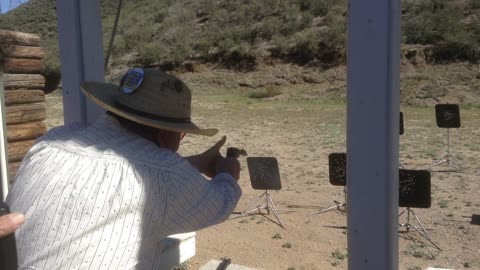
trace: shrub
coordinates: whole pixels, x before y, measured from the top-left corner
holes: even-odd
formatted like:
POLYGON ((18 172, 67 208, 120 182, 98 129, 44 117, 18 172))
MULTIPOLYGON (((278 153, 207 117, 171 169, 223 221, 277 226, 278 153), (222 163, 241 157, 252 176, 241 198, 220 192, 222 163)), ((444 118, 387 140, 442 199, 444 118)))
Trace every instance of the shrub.
POLYGON ((280 32, 282 26, 282 22, 280 18, 276 16, 272 16, 274 17, 269 17, 262 21, 262 22, 259 27, 258 31, 258 35, 262 38, 268 40, 269 40, 275 35, 280 32))
POLYGON ((249 98, 254 98, 258 99, 267 98, 273 97, 282 94, 282 91, 277 88, 269 87, 268 87, 261 90, 258 90, 250 92, 248 95, 249 98))
POLYGON ((138 46, 143 43, 147 43, 152 41, 154 35, 154 31, 152 27, 146 27, 137 26, 135 27, 131 27, 128 31, 124 36, 126 48, 129 50, 134 49, 138 46))
POLYGON ((472 0, 471 5, 471 9, 480 9, 480 0, 472 0))
POLYGON ((333 253, 332 251, 332 257, 333 257, 338 260, 345 260, 347 257, 347 255, 342 253, 340 250, 336 249, 333 253))
POLYGON ((141 43, 137 45, 138 55, 137 64, 144 65, 150 65, 154 63, 157 63, 162 60, 163 56, 166 54, 162 47, 161 47, 154 43, 141 43))

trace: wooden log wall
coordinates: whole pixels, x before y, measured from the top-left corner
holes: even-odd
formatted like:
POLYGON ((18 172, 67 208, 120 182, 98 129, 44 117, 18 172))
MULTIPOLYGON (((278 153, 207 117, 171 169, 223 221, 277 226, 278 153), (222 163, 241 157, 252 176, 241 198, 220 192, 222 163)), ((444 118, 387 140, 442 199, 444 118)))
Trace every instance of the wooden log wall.
POLYGON ((0 58, 4 76, 4 86, 5 90, 4 97, 6 108, 6 115, 9 169, 10 181, 12 181, 24 156, 35 142, 36 139, 44 134, 47 130, 47 126, 44 121, 46 118, 46 109, 45 94, 43 90, 45 86, 45 79, 41 74, 44 69, 44 63, 43 59, 45 54, 43 50, 40 46, 41 40, 38 35, 5 30, 0 30, 0 58))

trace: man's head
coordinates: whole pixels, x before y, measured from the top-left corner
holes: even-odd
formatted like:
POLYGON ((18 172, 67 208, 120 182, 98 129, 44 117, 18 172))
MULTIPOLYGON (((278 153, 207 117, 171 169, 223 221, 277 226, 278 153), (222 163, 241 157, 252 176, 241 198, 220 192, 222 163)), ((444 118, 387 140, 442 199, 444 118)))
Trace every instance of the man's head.
POLYGON ((114 114, 139 124, 165 131, 156 141, 167 141, 167 138, 176 137, 184 133, 212 136, 219 131, 215 129, 202 129, 195 125, 190 119, 191 111, 191 91, 181 80, 174 76, 157 69, 144 69, 136 68, 129 71, 124 77, 120 85, 92 82, 86 82, 81 85, 82 90, 84 94, 106 110, 114 114))
POLYGON ((157 128, 145 125, 135 122, 111 112, 109 110, 105 113, 111 116, 118 120, 118 121, 124 128, 141 136, 144 138, 153 142, 160 147, 169 149, 175 152, 179 150, 180 143, 186 134, 187 133, 164 130, 157 128))

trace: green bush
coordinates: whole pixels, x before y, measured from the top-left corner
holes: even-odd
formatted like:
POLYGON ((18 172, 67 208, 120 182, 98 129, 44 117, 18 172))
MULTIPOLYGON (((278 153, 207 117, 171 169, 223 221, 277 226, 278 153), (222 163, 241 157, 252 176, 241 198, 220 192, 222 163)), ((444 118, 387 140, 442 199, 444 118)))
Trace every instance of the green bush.
POLYGON ((146 27, 148 26, 143 27, 137 26, 139 27, 133 27, 128 30, 124 36, 125 41, 125 45, 128 50, 134 49, 139 46, 139 44, 151 42, 153 38, 154 34, 152 27, 146 27))
POLYGON ((329 7, 331 7, 333 1, 329 0, 296 0, 295 3, 299 8, 302 11, 309 11, 312 15, 317 16, 324 16, 328 13, 329 7))
POLYGON ((273 36, 280 32, 282 26, 282 22, 280 18, 276 16, 271 16, 273 17, 268 17, 264 20, 262 22, 258 28, 258 35, 265 40, 271 40, 273 36))
POLYGON ((465 24, 462 22, 463 18, 463 12, 460 8, 446 2, 436 0, 438 1, 420 1, 416 4, 412 4, 411 12, 404 16, 402 23, 404 39, 407 43, 433 44, 444 41, 452 40, 465 35, 467 30, 465 24))
POLYGON ((260 90, 256 90, 249 93, 248 96, 250 98, 260 99, 274 97, 279 95, 282 94, 282 91, 277 88, 271 87, 267 87, 265 88, 260 90))
MULTIPOLYGON (((203 59, 209 61, 240 62, 236 65, 225 65, 229 67, 245 69, 255 67, 265 54, 264 50, 269 50, 272 56, 300 64, 318 63, 329 66, 345 63, 347 0, 264 0, 260 1, 216 0, 183 1, 171 0, 153 1, 139 0, 124 2, 113 50, 112 61, 116 63, 132 63, 147 64, 157 62, 178 63, 189 58, 203 59)), ((402 41, 411 44, 427 44, 432 46, 432 54, 428 61, 441 62, 464 60, 476 62, 480 59, 480 0, 457 1, 445 0, 402 0, 402 41)), ((55 0, 32 0, 18 8, 0 17, 0 28, 40 34, 46 45, 47 65, 54 69, 58 68, 57 27, 55 8, 55 0)), ((104 39, 104 47, 108 46, 117 6, 117 1, 101 1, 104 39)))
POLYGON ((480 0, 472 0, 471 3, 471 9, 480 9, 480 0))
POLYGON ((160 46, 157 45, 153 43, 142 43, 137 46, 138 53, 138 57, 136 62, 135 64, 148 65, 155 64, 153 63, 158 63, 162 58, 165 53, 160 46))

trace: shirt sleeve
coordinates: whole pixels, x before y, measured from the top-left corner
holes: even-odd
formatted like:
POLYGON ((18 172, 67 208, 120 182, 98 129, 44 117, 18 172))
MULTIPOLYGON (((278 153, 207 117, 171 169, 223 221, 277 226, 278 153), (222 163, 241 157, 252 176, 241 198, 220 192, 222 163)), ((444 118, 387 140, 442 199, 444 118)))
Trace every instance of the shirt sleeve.
POLYGON ((176 168, 177 170, 168 173, 165 189, 167 200, 166 198, 165 218, 162 227, 168 231, 168 234, 174 234, 199 230, 226 220, 231 214, 235 208, 239 200, 242 193, 241 189, 236 180, 229 173, 221 173, 215 176, 212 180, 208 180, 202 175, 186 161, 182 165, 176 168))

